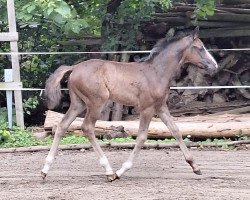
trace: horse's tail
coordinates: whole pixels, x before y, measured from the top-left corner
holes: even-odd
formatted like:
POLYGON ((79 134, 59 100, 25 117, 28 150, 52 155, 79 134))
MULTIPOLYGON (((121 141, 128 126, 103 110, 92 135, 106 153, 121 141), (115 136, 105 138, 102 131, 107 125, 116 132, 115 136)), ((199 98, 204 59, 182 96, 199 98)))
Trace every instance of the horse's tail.
POLYGON ((45 95, 46 102, 47 106, 48 109, 52 109, 56 108, 59 104, 61 99, 62 94, 61 93, 61 81, 66 73, 69 72, 71 73, 74 67, 75 66, 61 66, 50 76, 46 82, 44 95, 45 95))

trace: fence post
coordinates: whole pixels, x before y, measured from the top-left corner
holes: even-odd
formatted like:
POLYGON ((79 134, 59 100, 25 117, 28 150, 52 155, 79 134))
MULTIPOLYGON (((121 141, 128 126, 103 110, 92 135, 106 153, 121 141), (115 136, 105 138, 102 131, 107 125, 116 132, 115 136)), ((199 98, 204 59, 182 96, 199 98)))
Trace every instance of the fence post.
MULTIPOLYGON (((6 92, 7 104, 8 120, 8 126, 11 130, 13 126, 13 111, 12 107, 13 97, 13 92, 9 90, 7 91, 6 92)), ((12 82, 13 80, 13 70, 11 69, 5 69, 4 72, 4 81, 7 82, 12 82)))
MULTIPOLYGON (((16 116, 16 121, 17 125, 24 129, 24 118, 23 111, 22 98, 22 94, 20 90, 15 90, 17 91, 14 91, 15 104, 16 116)), ((9 32, 14 33, 16 33, 16 20, 15 13, 14 0, 7 0, 8 21, 9 27, 9 32)), ((11 58, 13 73, 13 78, 14 82, 20 82, 20 70, 18 54, 11 54, 11 58)), ((12 52, 14 53, 19 51, 18 50, 17 41, 10 41, 10 45, 11 51, 12 52)))

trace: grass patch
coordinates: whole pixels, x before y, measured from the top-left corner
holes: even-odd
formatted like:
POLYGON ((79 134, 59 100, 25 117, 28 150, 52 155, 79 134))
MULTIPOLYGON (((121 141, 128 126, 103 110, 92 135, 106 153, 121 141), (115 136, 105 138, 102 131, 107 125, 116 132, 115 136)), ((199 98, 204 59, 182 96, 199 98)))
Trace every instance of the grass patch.
MULTIPOLYGON (((18 127, 14 127, 12 130, 4 129, 0 129, 0 148, 21 147, 26 147, 42 145, 41 146, 51 145, 53 140, 54 139, 50 136, 44 139, 38 139, 34 137, 31 131, 26 130, 22 130, 18 127)), ((89 143, 88 139, 86 137, 70 133, 65 136, 64 136, 60 142, 60 144, 64 145, 69 144, 85 144, 89 143)), ((130 137, 126 138, 118 138, 108 139, 98 140, 98 142, 124 143, 135 143, 135 139, 134 139, 130 137)), ((210 139, 211 138, 201 141, 197 141, 200 145, 205 144, 215 144, 233 141, 230 139, 216 139, 218 138, 210 139)), ((146 143, 152 143, 150 144, 161 143, 173 143, 177 141, 173 138, 170 139, 156 140, 149 139, 146 143)), ((249 140, 250 138, 250 137, 244 136, 240 136, 242 137, 237 137, 233 139, 235 140, 249 140)), ((189 138, 185 138, 184 141, 188 143, 193 141, 189 138)), ((228 148, 226 145, 222 147, 226 149, 228 148)))
POLYGON ((15 127, 11 130, 4 130, 9 132, 9 137, 7 138, 3 141, 1 141, 0 146, 0 147, 4 148, 17 147, 25 147, 42 145, 46 145, 51 144, 52 140, 52 138, 50 137, 44 138, 46 139, 40 140, 35 138, 30 131, 20 129, 19 127, 15 127))

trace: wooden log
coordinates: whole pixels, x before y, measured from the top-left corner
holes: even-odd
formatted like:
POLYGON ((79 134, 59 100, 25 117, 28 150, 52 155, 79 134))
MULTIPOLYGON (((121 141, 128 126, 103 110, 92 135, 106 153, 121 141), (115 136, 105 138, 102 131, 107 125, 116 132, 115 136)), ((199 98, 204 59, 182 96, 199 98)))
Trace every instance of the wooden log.
POLYGON ((171 109, 170 111, 173 116, 178 116, 190 114, 196 114, 213 113, 230 110, 233 109, 240 108, 248 106, 250 106, 250 101, 244 101, 246 102, 238 101, 233 101, 231 102, 218 103, 210 104, 203 102, 198 102, 186 105, 184 105, 180 108, 176 109, 171 109))
POLYGON ((231 5, 231 7, 239 8, 250 9, 250 4, 240 4, 236 5, 231 5))
POLYGON ((245 4, 250 4, 250 0, 223 0, 222 3, 226 5, 230 5, 245 4))
POLYGON ((222 70, 224 69, 228 69, 234 66, 239 60, 241 55, 239 54, 233 53, 231 53, 224 58, 219 61, 218 66, 218 70, 215 72, 218 73, 222 70))
POLYGON ((155 13, 151 15, 154 17, 158 17, 162 18, 171 17, 177 17, 181 16, 185 17, 186 16, 185 12, 171 12, 171 9, 169 12, 165 13, 155 13))
POLYGON ((225 7, 216 7, 215 10, 218 11, 225 11, 238 14, 250 14, 250 9, 241 8, 237 8, 229 7, 231 8, 225 7))
MULTIPOLYGON (((199 32, 200 38, 203 38, 220 37, 235 37, 246 36, 250 36, 250 27, 248 26, 244 27, 242 27, 226 28, 208 29, 206 29, 200 30, 200 34, 199 32)), ((250 16, 249 17, 250 19, 250 16)))
MULTIPOLYGON (((237 90, 239 91, 242 96, 248 99, 250 99, 250 93, 247 89, 241 88, 243 89, 239 88, 237 90)), ((232 82, 234 85, 238 86, 242 86, 242 85, 238 77, 236 76, 234 76, 234 78, 232 82)))
POLYGON ((100 45, 101 43, 101 39, 99 38, 95 38, 91 39, 84 39, 64 41, 58 41, 58 43, 64 46, 74 46, 78 45, 77 46, 94 45, 100 45))
POLYGON ((233 114, 241 114, 250 113, 250 106, 246 106, 248 107, 239 108, 231 110, 225 111, 220 112, 212 114, 210 115, 218 115, 233 114))
POLYGON ((152 19, 154 22, 164 22, 171 23, 182 24, 186 24, 189 20, 188 18, 184 17, 156 17, 152 19))
POLYGON ((195 6, 193 5, 182 5, 174 4, 174 6, 169 10, 172 12, 181 12, 194 11, 195 10, 195 6))
MULTIPOLYGON (((240 115, 241 116, 234 115, 230 116, 226 114, 226 122, 225 120, 225 116, 219 117, 218 116, 210 118, 208 116, 204 117, 198 116, 198 118, 186 118, 182 122, 180 118, 175 118, 176 123, 184 137, 190 135, 196 138, 203 138, 210 137, 208 138, 223 137, 233 137, 241 132, 245 135, 250 135, 250 124, 248 123, 250 118, 250 114, 240 115), (209 120, 205 119, 209 118, 209 120)), ((130 136, 135 137, 137 136, 138 126, 139 126, 138 121, 112 121, 114 122, 106 121, 97 121, 95 129, 97 137, 103 137, 105 134, 105 132, 112 130, 112 126, 114 127, 123 126, 126 133, 130 136)), ((152 121, 149 127, 148 136, 150 138, 164 138, 171 137, 170 132, 162 122, 152 121)), ((46 117, 44 125, 45 130, 51 130, 53 126, 57 124, 62 118, 64 114, 57 113, 52 111, 48 111, 46 117)), ((78 118, 73 122, 69 128, 70 131, 80 129, 83 119, 78 118)))
POLYGON ((190 23, 190 25, 194 26, 198 26, 204 28, 216 28, 229 27, 227 28, 232 27, 238 27, 249 26, 249 23, 239 22, 226 22, 222 21, 224 22, 218 21, 199 21, 191 20, 190 23))
POLYGON ((207 20, 210 21, 217 21, 238 22, 250 22, 250 15, 246 14, 242 14, 226 13, 216 13, 212 16, 208 16, 207 20))

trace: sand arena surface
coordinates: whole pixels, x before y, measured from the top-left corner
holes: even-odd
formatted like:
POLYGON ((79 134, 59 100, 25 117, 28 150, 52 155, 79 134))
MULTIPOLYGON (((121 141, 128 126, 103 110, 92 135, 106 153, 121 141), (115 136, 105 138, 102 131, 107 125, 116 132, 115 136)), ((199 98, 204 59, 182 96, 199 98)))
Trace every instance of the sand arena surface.
MULTIPOLYGON (((197 163, 200 165, 203 175, 199 176, 195 175, 185 161, 181 151, 177 150, 172 150, 162 149, 160 150, 142 150, 139 157, 134 164, 134 167, 118 180, 111 183, 106 181, 104 170, 100 167, 95 153, 91 150, 83 151, 60 151, 54 164, 45 181, 41 180, 40 171, 44 163, 44 160, 48 152, 24 153, 5 153, 0 154, 0 200, 12 200, 16 199, 29 200, 42 200, 46 199, 65 200, 101 200, 105 199, 116 200, 174 200, 178 199, 189 200, 205 199, 218 200, 250 200, 250 150, 230 151, 192 151, 197 163)), ((115 170, 121 167, 122 163, 126 160, 131 150, 123 150, 105 149, 106 154, 115 170)))

